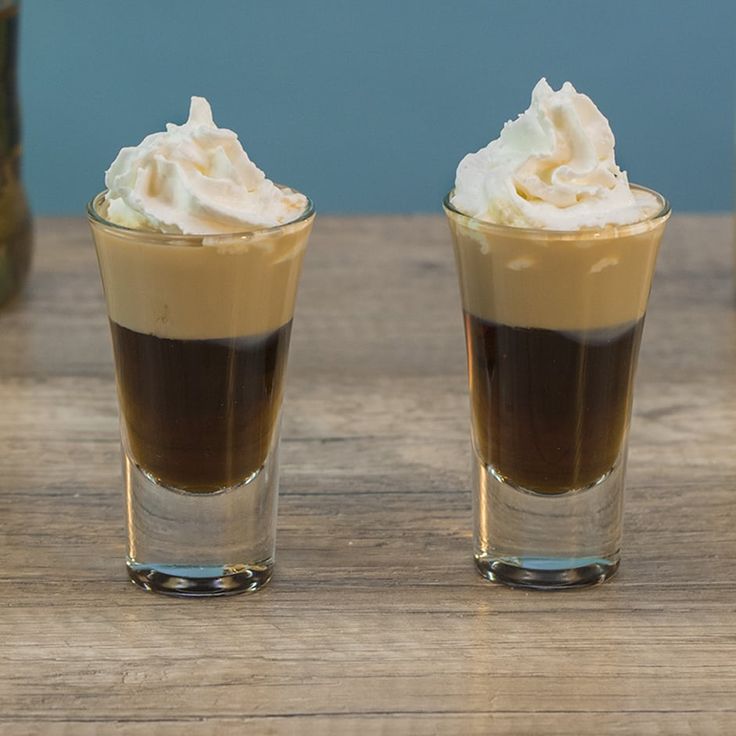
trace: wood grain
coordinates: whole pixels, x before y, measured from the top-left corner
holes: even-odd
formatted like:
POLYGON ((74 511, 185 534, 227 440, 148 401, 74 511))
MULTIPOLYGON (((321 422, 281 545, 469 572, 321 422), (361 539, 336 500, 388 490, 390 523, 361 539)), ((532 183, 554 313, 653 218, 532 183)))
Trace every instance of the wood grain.
POLYGON ((713 216, 675 216, 665 238, 644 339, 632 431, 623 563, 620 574, 604 586, 579 592, 540 594, 493 587, 476 576, 471 562, 468 427, 461 320, 448 232, 440 217, 319 218, 312 240, 297 309, 285 413, 277 571, 271 586, 255 596, 203 601, 177 601, 139 592, 126 581, 115 396, 109 338, 92 245, 83 220, 45 219, 38 223, 36 265, 26 294, 0 314, 0 734, 346 734, 732 734, 736 729, 736 335, 730 218, 713 216))

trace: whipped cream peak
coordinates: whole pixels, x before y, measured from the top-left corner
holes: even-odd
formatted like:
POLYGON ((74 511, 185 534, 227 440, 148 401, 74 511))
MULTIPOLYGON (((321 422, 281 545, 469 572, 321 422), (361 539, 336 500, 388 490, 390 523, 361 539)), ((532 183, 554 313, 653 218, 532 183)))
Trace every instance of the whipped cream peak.
POLYGON ((181 125, 167 123, 165 131, 146 136, 138 146, 123 148, 106 172, 105 181, 107 191, 104 215, 112 222, 127 227, 176 234, 222 234, 280 225, 297 219, 307 206, 305 195, 275 185, 249 158, 233 131, 216 127, 209 102, 203 97, 192 97, 188 121, 181 125))
MULTIPOLYGON (((214 121, 210 104, 204 97, 192 96, 190 102, 190 108, 188 120, 184 124, 180 126, 173 123, 167 123, 166 128, 167 132, 183 128, 187 126, 193 127, 198 126, 203 126, 213 128, 217 127, 214 121)), ((233 132, 223 128, 222 133, 231 133, 233 132)))
POLYGON ((499 137, 483 149, 465 156, 458 166, 451 204, 459 211, 484 221, 511 226, 560 230, 573 230, 635 223, 656 212, 660 205, 656 197, 640 190, 632 191, 626 173, 617 166, 614 153, 615 139, 607 120, 588 96, 577 92, 569 81, 555 92, 543 77, 534 87, 530 107, 515 119, 506 123, 499 137))

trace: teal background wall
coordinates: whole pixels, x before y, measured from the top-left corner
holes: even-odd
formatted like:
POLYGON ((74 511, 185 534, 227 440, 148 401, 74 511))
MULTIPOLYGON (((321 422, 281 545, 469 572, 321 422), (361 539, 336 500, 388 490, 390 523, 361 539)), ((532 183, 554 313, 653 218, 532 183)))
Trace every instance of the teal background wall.
POLYGON ((678 210, 725 210, 733 207, 734 73, 736 66, 736 0, 645 0, 370 0, 270 0, 125 0, 26 0, 23 6, 21 65, 26 177, 34 209, 39 214, 81 214, 85 202, 103 186, 103 172, 121 146, 134 144, 169 121, 183 122, 191 93, 209 97, 218 124, 236 130, 252 158, 272 178, 307 191, 321 212, 436 212, 462 155, 494 139, 504 122, 527 107, 533 85, 542 74, 557 88, 567 78, 593 98, 610 121, 617 139, 618 160, 633 180, 663 191, 678 210))

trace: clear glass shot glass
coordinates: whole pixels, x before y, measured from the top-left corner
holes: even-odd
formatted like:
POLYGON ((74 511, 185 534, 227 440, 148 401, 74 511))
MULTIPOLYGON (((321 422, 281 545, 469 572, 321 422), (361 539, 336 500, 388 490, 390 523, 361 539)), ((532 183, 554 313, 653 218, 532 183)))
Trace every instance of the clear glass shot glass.
POLYGON ((628 434, 638 353, 658 249, 671 208, 662 196, 638 186, 633 190, 656 196, 658 211, 636 224, 575 231, 554 231, 489 224, 455 210, 448 195, 443 202, 453 238, 464 315, 470 396, 473 471, 474 558, 480 574, 489 580, 529 588, 564 588, 600 583, 615 573, 619 565, 628 434))
POLYGON ((230 594, 257 590, 270 580, 274 563, 278 483, 278 456, 280 416, 292 320, 302 262, 315 213, 311 201, 297 219, 281 226, 225 235, 171 235, 122 227, 104 219, 104 191, 90 202, 87 210, 96 248, 110 322, 119 402, 128 536, 127 567, 130 579, 142 588, 175 595, 200 596, 230 594))

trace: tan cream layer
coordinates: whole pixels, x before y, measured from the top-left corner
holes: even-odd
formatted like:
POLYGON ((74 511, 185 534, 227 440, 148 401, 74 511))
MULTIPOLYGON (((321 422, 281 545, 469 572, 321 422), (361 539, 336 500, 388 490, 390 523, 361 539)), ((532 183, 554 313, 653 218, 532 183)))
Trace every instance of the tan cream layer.
POLYGON ((565 330, 581 330, 605 328, 637 320, 645 313, 659 245, 667 217, 636 225, 593 232, 548 233, 501 227, 488 227, 464 216, 447 211, 454 240, 464 310, 483 319, 513 326, 565 330))
POLYGON ((276 229, 256 232, 249 236, 175 237, 118 229, 93 221, 93 230, 107 303, 109 317, 118 324, 138 332, 174 339, 211 339, 258 334, 277 329, 292 318, 302 261, 313 218, 276 229))

